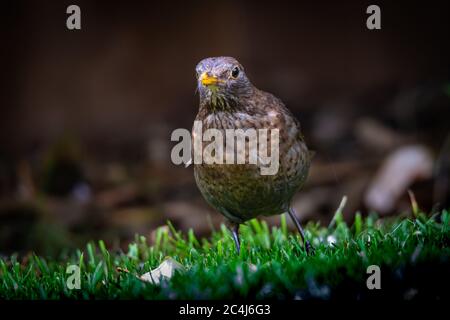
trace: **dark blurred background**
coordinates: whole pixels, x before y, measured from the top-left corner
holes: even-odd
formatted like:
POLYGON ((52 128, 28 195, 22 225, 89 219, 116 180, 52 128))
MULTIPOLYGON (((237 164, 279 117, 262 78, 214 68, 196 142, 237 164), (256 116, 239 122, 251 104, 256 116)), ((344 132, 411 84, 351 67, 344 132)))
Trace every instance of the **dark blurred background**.
MULTIPOLYGON (((195 185, 192 167, 174 166, 170 160, 170 133, 177 128, 191 128, 197 109, 194 68, 198 61, 208 56, 229 55, 239 59, 255 86, 279 96, 300 120, 308 144, 316 153, 307 184, 293 202, 303 219, 328 223, 344 195, 349 197, 343 214, 349 222, 357 210, 366 215, 373 211, 382 216, 409 213, 410 205, 407 190, 413 191, 421 208, 430 213, 450 206, 450 88, 449 11, 444 1, 338 2, 288 2, 188 1, 165 4, 140 1, 7 1, 1 3, 0 188, 0 253, 36 251, 45 254, 56 254, 61 248, 78 246, 91 239, 103 239, 111 246, 125 246, 137 232, 151 239, 154 229, 169 220, 184 231, 192 227, 198 235, 206 235, 223 221, 222 216, 207 206, 195 185), (66 9, 71 3, 81 6, 82 31, 66 30, 66 9), (377 3, 381 8, 382 30, 369 31, 366 27, 366 7, 377 3)), ((268 219, 270 223, 279 223, 279 217, 268 219)))

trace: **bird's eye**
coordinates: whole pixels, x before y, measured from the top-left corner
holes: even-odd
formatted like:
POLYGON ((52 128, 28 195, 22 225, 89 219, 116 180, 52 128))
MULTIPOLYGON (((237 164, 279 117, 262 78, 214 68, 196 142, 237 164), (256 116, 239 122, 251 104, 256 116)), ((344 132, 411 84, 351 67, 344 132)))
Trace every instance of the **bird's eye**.
POLYGON ((235 79, 238 77, 240 71, 238 67, 237 66, 233 68, 231 72, 231 77, 235 79))

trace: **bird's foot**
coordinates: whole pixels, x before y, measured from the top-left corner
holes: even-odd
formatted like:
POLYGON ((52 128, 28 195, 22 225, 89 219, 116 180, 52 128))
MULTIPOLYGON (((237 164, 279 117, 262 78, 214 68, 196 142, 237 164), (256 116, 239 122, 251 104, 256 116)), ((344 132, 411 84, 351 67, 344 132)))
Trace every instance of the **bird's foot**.
POLYGON ((315 255, 315 249, 310 243, 307 239, 305 242, 305 248, 307 255, 311 256, 315 255))
POLYGON ((237 254, 238 256, 240 253, 240 247, 239 230, 239 225, 237 222, 235 225, 234 223, 231 229, 233 239, 235 243, 235 246, 237 254))

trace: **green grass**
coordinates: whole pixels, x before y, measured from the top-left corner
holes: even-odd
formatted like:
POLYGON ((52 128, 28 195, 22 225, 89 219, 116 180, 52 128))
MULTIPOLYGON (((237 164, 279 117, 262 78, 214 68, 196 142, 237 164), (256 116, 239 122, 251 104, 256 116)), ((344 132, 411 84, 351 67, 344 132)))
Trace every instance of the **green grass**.
POLYGON ((417 212, 415 217, 380 220, 373 216, 363 219, 358 213, 352 225, 346 225, 339 211, 328 228, 309 222, 305 233, 316 249, 313 256, 306 255, 298 234, 287 232, 286 221, 282 215, 280 227, 269 228, 265 222, 253 220, 241 227, 242 249, 240 255, 236 254, 233 241, 228 231, 224 226, 207 239, 197 239, 192 231, 182 235, 171 226, 158 229, 154 240, 150 246, 149 240, 138 236, 126 252, 112 252, 107 250, 103 242, 88 244, 86 248, 67 254, 55 260, 47 259, 30 254, 19 259, 16 255, 0 259, 0 299, 114 299, 118 298, 183 299, 273 298, 280 299, 349 299, 392 298, 405 299, 422 297, 429 298, 442 298, 446 291, 445 285, 450 263, 449 234, 450 213, 444 211, 431 217, 417 212), (158 266, 168 255, 183 265, 186 270, 157 286, 140 280, 136 277, 158 266), (380 265, 382 290, 368 290, 366 286, 366 267, 373 264, 380 265), (81 290, 69 290, 66 285, 66 267, 72 263, 81 267, 81 290), (128 269, 128 273, 122 272, 117 268, 128 269))

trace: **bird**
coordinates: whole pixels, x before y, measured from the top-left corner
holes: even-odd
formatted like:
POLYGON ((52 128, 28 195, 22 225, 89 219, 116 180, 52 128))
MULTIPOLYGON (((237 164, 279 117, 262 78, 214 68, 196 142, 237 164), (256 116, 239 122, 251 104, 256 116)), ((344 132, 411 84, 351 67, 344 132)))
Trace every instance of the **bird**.
MULTIPOLYGON (((202 130, 213 129, 223 132, 230 129, 256 129, 277 129, 279 134, 279 159, 278 170, 275 174, 267 175, 261 174, 261 163, 246 163, 220 164, 212 163, 194 163, 194 175, 196 183, 205 201, 227 218, 237 253, 240 253, 239 225, 259 216, 270 216, 288 213, 301 236, 304 248, 308 254, 313 253, 314 249, 306 238, 296 213, 292 205, 292 199, 295 194, 304 184, 308 174, 313 154, 306 145, 299 122, 283 102, 272 94, 258 89, 250 81, 243 66, 233 57, 220 56, 205 58, 196 65, 197 88, 199 95, 199 106, 195 121, 202 124, 202 130)), ((192 140, 196 137, 192 128, 192 140)), ((250 149, 246 149, 246 160, 250 149)), ((202 141, 204 147, 206 142, 202 141)))

